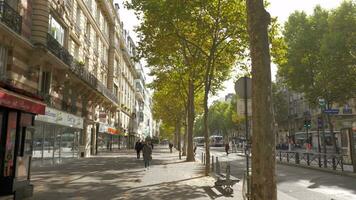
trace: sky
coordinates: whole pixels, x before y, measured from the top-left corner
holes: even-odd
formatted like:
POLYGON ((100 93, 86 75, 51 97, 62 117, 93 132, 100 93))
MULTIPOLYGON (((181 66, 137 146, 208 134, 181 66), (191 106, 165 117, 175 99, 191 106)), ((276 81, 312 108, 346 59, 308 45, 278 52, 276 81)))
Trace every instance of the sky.
MULTIPOLYGON (((287 20, 289 15, 295 11, 303 11, 307 13, 307 14, 311 14, 316 5, 320 5, 322 8, 329 9, 335 8, 339 6, 343 0, 269 0, 270 5, 267 9, 269 13, 270 13, 272 17, 276 17, 281 25, 287 20)), ((124 28, 129 31, 131 36, 135 42, 139 42, 136 34, 134 31, 134 27, 138 25, 139 21, 133 12, 124 8, 122 4, 124 0, 114 0, 115 3, 119 3, 120 7, 120 17, 124 24, 124 28)), ((234 78, 225 82, 224 85, 225 89, 220 92, 215 96, 210 98, 212 102, 217 99, 223 98, 226 94, 230 93, 234 93, 234 78)), ((272 80, 275 80, 275 76, 277 72, 277 66, 272 63, 271 70, 272 80)), ((153 78, 147 77, 149 83, 153 78)), ((147 73, 150 71, 146 68, 145 71, 147 73)))

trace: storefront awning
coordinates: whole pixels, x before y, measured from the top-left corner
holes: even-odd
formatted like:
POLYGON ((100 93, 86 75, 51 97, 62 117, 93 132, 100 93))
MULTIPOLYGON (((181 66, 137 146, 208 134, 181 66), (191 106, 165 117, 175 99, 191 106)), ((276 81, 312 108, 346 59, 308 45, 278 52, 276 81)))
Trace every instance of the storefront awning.
POLYGON ((36 114, 45 114, 45 110, 46 104, 40 101, 33 99, 30 98, 20 94, 6 90, 2 88, 0 90, 0 105, 2 106, 20 110, 31 113, 36 114))

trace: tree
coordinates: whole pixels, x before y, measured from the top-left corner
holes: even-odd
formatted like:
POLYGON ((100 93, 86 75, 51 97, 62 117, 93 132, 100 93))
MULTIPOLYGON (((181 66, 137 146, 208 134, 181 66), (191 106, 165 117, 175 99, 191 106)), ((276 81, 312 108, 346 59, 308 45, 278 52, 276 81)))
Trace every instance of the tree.
POLYGON ((252 111, 253 109, 252 122, 253 136, 252 143, 252 200, 273 200, 277 199, 275 169, 275 138, 273 134, 272 114, 271 95, 271 75, 270 64, 271 60, 269 52, 268 26, 270 23, 270 14, 265 10, 263 0, 247 0, 246 2, 247 8, 248 28, 250 44, 250 51, 252 66, 252 111))
MULTIPOLYGON (((209 95, 220 87, 223 81, 227 79, 232 67, 235 62, 237 57, 244 52, 247 40, 245 22, 245 11, 242 2, 237 0, 229 1, 224 0, 202 1, 181 1, 169 2, 161 0, 133 0, 129 7, 134 9, 142 15, 143 22, 138 29, 140 33, 140 52, 148 61, 150 65, 157 66, 166 73, 173 67, 179 66, 181 73, 185 74, 187 85, 188 147, 187 161, 194 160, 192 138, 195 113, 195 92, 198 91, 200 86, 204 86, 204 123, 206 142, 208 142, 208 129, 207 124, 208 112, 208 108, 207 104, 209 95), (172 57, 181 59, 175 59, 173 63, 167 64, 167 60, 172 60, 172 57)), ((210 159, 207 159, 206 171, 206 175, 208 175, 210 166, 210 159)), ((206 145, 207 158, 209 157, 209 145, 206 145)))
MULTIPOLYGON (((177 73, 180 75, 179 84, 182 86, 179 92, 183 92, 187 95, 186 102, 187 128, 188 142, 187 161, 194 161, 193 144, 193 128, 195 116, 195 98, 196 94, 202 87, 201 70, 201 60, 199 58, 201 53, 199 52, 181 36, 181 32, 192 32, 196 31, 197 27, 188 22, 191 17, 191 8, 195 8, 196 2, 171 2, 160 0, 147 0, 137 1, 133 0, 131 4, 127 4, 129 8, 134 9, 142 19, 143 22, 137 29, 140 38, 139 49, 141 56, 145 58, 149 64, 154 75, 157 76, 167 73, 177 73)), ((198 44, 204 38, 196 40, 198 44)), ((164 79, 163 81, 171 81, 168 79, 164 79)), ((155 81, 162 82, 156 79, 155 81)))
MULTIPOLYGON (((356 97, 356 76, 355 59, 351 53, 355 51, 356 35, 356 18, 354 17, 356 12, 356 4, 351 1, 344 1, 339 8, 331 11, 324 10, 319 7, 315 7, 313 15, 309 16, 302 12, 296 12, 291 15, 285 25, 285 29, 284 34, 287 47, 286 52, 286 58, 284 62, 279 63, 279 70, 278 72, 292 90, 303 93, 312 107, 316 106, 319 98, 325 99, 329 108, 337 104, 343 104, 348 100, 356 97)), ((331 116, 328 116, 329 127, 334 136, 333 125, 331 120, 331 116)), ((336 152, 338 152, 335 136, 332 139, 336 152)))

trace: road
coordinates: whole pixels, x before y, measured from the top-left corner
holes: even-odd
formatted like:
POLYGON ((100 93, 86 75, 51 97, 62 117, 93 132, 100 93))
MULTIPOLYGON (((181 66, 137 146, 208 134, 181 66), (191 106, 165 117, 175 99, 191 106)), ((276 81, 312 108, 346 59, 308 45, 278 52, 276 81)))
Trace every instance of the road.
MULTIPOLYGON (((283 196, 283 198, 278 198, 284 200, 287 198, 290 200, 356 200, 356 178, 338 175, 326 172, 315 170, 278 164, 276 172, 277 178, 277 187, 279 197, 283 196)), ((212 147, 211 150, 212 155, 219 157, 220 162, 230 162, 232 175, 238 178, 243 178, 243 173, 245 169, 245 157, 239 156, 235 153, 230 154, 227 156, 222 147, 212 147)), ((201 156, 202 148, 198 148, 197 153, 199 160, 201 156)))

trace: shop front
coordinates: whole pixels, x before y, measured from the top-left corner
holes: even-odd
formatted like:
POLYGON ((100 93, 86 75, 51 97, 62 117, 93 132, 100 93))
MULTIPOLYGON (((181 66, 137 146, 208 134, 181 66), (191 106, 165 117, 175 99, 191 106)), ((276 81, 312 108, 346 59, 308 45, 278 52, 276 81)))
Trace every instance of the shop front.
POLYGON ((52 164, 58 164, 67 161, 75 159, 79 157, 79 146, 82 145, 83 141, 82 133, 83 129, 83 118, 52 108, 47 107, 44 115, 40 115, 36 116, 35 121, 35 132, 33 140, 33 159, 32 166, 38 166, 52 164))
POLYGON ((45 104, 37 99, 31 98, 24 95, 0 88, 0 128, 1 132, 0 143, 0 196, 11 195, 15 194, 15 199, 20 199, 24 197, 31 196, 33 192, 33 187, 30 183, 30 177, 32 154, 32 139, 34 132, 34 127, 33 129, 35 115, 45 113, 45 104))
POLYGON ((124 143, 123 139, 119 131, 119 130, 114 127, 104 123, 99 123, 98 126, 99 126, 97 130, 98 130, 97 137, 97 151, 111 151, 114 149, 121 149, 124 143))

